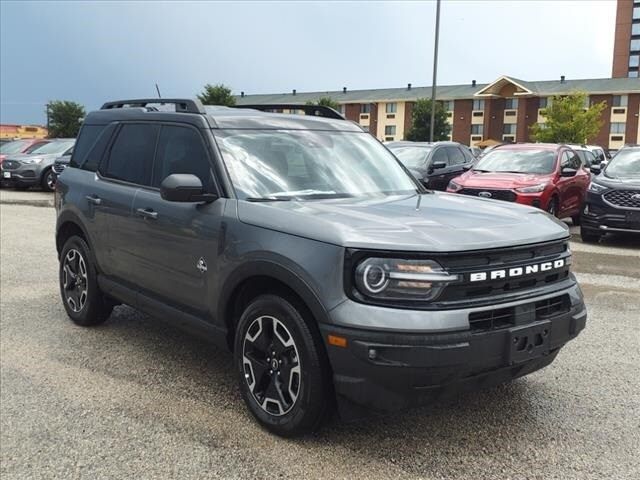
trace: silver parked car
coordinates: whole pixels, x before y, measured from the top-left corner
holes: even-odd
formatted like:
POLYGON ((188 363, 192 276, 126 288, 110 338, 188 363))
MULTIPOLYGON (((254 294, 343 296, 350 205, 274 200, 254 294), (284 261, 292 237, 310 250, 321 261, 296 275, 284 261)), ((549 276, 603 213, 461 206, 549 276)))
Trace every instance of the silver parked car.
POLYGON ((61 156, 71 154, 75 143, 75 139, 56 139, 47 143, 27 154, 18 154, 9 156, 2 162, 1 171, 2 180, 18 189, 25 189, 38 184, 44 191, 53 191, 55 184, 55 175, 52 168, 55 160, 61 156))

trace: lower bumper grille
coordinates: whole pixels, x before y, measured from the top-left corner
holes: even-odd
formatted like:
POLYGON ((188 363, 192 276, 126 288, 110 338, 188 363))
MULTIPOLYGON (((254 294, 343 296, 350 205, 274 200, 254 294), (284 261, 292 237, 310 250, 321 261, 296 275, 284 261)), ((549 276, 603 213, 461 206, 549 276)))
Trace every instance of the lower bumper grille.
POLYGON ((55 173, 59 175, 60 174, 63 172, 66 167, 66 164, 59 163, 55 163, 53 166, 53 169, 55 173))
POLYGON ((482 332, 494 330, 511 326, 520 325, 540 320, 546 320, 569 311, 570 307, 570 300, 568 294, 562 295, 522 305, 478 312, 474 312, 469 315, 469 324, 473 332, 482 332))

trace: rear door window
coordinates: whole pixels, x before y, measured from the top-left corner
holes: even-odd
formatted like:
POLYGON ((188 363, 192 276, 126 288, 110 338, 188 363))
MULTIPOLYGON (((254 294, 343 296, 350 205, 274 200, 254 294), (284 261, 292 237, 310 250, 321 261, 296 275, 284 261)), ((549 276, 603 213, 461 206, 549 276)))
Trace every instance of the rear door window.
POLYGON ((158 187, 166 177, 172 174, 193 174, 199 178, 207 192, 214 192, 214 187, 210 164, 203 140, 198 131, 188 127, 165 125, 161 131, 154 165, 152 187, 158 187))
POLYGON ((105 166, 100 168, 101 174, 109 178, 120 180, 140 185, 151 185, 151 174, 156 143, 160 127, 154 124, 141 124, 126 124, 122 125, 112 146, 105 166))

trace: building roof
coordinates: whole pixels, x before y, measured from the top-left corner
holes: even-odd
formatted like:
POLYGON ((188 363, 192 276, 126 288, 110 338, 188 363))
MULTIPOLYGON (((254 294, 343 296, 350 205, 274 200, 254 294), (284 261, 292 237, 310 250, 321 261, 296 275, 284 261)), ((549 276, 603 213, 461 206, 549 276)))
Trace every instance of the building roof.
MULTIPOLYGON (((569 79, 564 80, 528 81, 517 79, 513 77, 501 76, 495 81, 488 84, 482 84, 446 85, 437 87, 437 99, 442 100, 471 99, 483 96, 481 92, 499 82, 509 82, 525 89, 518 96, 528 95, 541 96, 561 95, 575 91, 584 91, 591 95, 598 94, 617 94, 640 93, 640 80, 636 78, 569 79)), ((322 97, 329 97, 341 104, 352 103, 373 103, 389 101, 414 101, 419 98, 431 98, 431 87, 398 88, 374 89, 363 90, 300 92, 293 93, 244 95, 236 97, 238 104, 267 104, 288 103, 303 104, 309 101, 316 102, 322 97)))

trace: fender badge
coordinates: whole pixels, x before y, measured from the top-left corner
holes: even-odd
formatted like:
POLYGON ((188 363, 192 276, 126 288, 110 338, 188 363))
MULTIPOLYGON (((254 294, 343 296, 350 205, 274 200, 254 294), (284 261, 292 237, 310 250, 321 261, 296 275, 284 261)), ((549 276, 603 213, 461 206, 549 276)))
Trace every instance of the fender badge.
POLYGON ((207 266, 206 262, 203 257, 202 258, 201 256, 196 265, 196 267, 200 273, 204 274, 207 270, 207 266))

